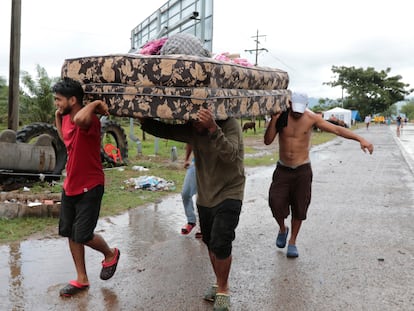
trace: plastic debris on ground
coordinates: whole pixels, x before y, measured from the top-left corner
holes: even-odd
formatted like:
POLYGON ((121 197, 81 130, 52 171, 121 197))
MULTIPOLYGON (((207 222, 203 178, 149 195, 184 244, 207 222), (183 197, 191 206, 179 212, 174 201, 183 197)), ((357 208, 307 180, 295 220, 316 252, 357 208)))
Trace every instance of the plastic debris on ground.
POLYGON ((154 176, 150 176, 144 175, 146 176, 142 176, 134 178, 130 178, 124 182, 129 186, 133 185, 135 189, 140 189, 152 191, 162 191, 175 190, 175 183, 171 181, 168 181, 162 178, 154 176))
POLYGON ((132 170, 137 171, 148 171, 149 169, 142 166, 134 165, 133 167, 132 165, 132 170))

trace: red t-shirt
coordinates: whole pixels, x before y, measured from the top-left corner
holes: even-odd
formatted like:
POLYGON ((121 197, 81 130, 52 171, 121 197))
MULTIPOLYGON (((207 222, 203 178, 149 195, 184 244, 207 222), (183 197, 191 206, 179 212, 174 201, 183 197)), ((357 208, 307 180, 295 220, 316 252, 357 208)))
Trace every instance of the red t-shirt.
POLYGON ((86 130, 80 128, 73 123, 69 115, 65 115, 62 119, 62 129, 63 139, 67 150, 66 177, 63 185, 66 195, 71 196, 81 194, 99 185, 104 185, 104 174, 100 156, 101 144, 101 127, 100 122, 97 116, 93 115, 90 127, 86 130))

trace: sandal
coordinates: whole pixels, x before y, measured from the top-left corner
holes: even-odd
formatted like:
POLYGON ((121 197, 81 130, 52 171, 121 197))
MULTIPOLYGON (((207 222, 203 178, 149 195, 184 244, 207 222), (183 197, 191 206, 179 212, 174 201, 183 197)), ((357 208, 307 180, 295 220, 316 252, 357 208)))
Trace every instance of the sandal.
POLYGON ((215 302, 213 308, 214 311, 229 311, 230 309, 230 296, 226 294, 218 293, 217 293, 215 297, 215 302))
POLYGON ((78 282, 75 280, 71 280, 65 287, 60 290, 60 296, 69 297, 84 291, 89 288, 89 284, 88 283, 84 284, 82 284, 78 282))
POLYGON ((287 253, 287 257, 290 258, 295 258, 299 256, 299 255, 296 245, 290 244, 288 246, 287 253))
POLYGON ((111 278, 114 274, 116 270, 118 262, 120 257, 120 253, 119 249, 115 248, 115 255, 114 259, 110 262, 105 262, 103 259, 102 264, 102 269, 100 274, 100 278, 103 280, 107 280, 111 278))
POLYGON ((217 291, 218 286, 216 285, 212 285, 212 286, 208 288, 208 289, 205 293, 203 298, 207 301, 214 302, 216 297, 217 291))
POLYGON ((181 230, 181 234, 186 235, 188 235, 196 225, 191 223, 188 223, 182 227, 181 230))
POLYGON ((279 248, 284 248, 286 246, 287 236, 288 238, 289 229, 290 228, 286 227, 285 232, 279 232, 277 236, 276 242, 276 246, 279 248))

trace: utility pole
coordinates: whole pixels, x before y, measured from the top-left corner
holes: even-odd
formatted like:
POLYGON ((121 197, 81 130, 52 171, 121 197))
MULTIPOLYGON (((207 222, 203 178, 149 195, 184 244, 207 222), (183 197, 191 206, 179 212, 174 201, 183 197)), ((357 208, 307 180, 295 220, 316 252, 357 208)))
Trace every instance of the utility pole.
POLYGON ((256 36, 251 37, 254 38, 255 38, 256 46, 256 48, 255 49, 245 50, 245 52, 249 52, 250 53, 255 52, 255 64, 253 65, 257 66, 258 64, 258 55, 260 51, 264 51, 268 52, 269 51, 265 48, 260 48, 259 50, 259 43, 260 45, 259 38, 260 37, 265 37, 265 35, 260 35, 259 37, 259 31, 257 30, 256 36))
POLYGON ((19 119, 19 82, 20 60, 20 49, 21 27, 21 0, 12 0, 11 32, 10 54, 9 69, 9 92, 8 115, 8 129, 16 131, 18 127, 19 119))

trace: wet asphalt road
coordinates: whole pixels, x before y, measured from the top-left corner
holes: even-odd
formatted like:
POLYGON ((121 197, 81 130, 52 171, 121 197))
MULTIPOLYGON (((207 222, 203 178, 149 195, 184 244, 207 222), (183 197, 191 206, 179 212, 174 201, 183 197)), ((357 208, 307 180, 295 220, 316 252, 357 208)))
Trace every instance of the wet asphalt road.
MULTIPOLYGON (((312 149, 312 164, 314 172, 313 196, 307 219, 303 224, 297 243, 300 255, 297 259, 286 259, 286 249, 275 248, 277 226, 267 205, 267 192, 274 166, 248 169, 244 205, 233 248, 233 263, 230 279, 232 310, 284 310, 288 311, 315 310, 414 310, 414 210, 413 206, 414 180, 412 167, 414 151, 414 127, 406 126, 397 138, 395 127, 371 126, 368 131, 361 127, 358 132, 375 144, 374 155, 363 154, 358 143, 340 138, 312 149)), ((120 216, 99 220, 98 229, 111 245, 121 248, 121 256, 117 272, 112 279, 103 282, 99 278, 101 256, 90 249, 86 250, 87 266, 91 287, 87 292, 75 298, 63 299, 58 296, 59 289, 74 277, 74 268, 66 240, 53 237, 0 246, 0 310, 212 310, 212 304, 201 299, 205 290, 214 279, 205 247, 194 235, 182 236, 178 232, 185 220, 180 196, 174 195, 160 202, 134 209, 120 216)))

